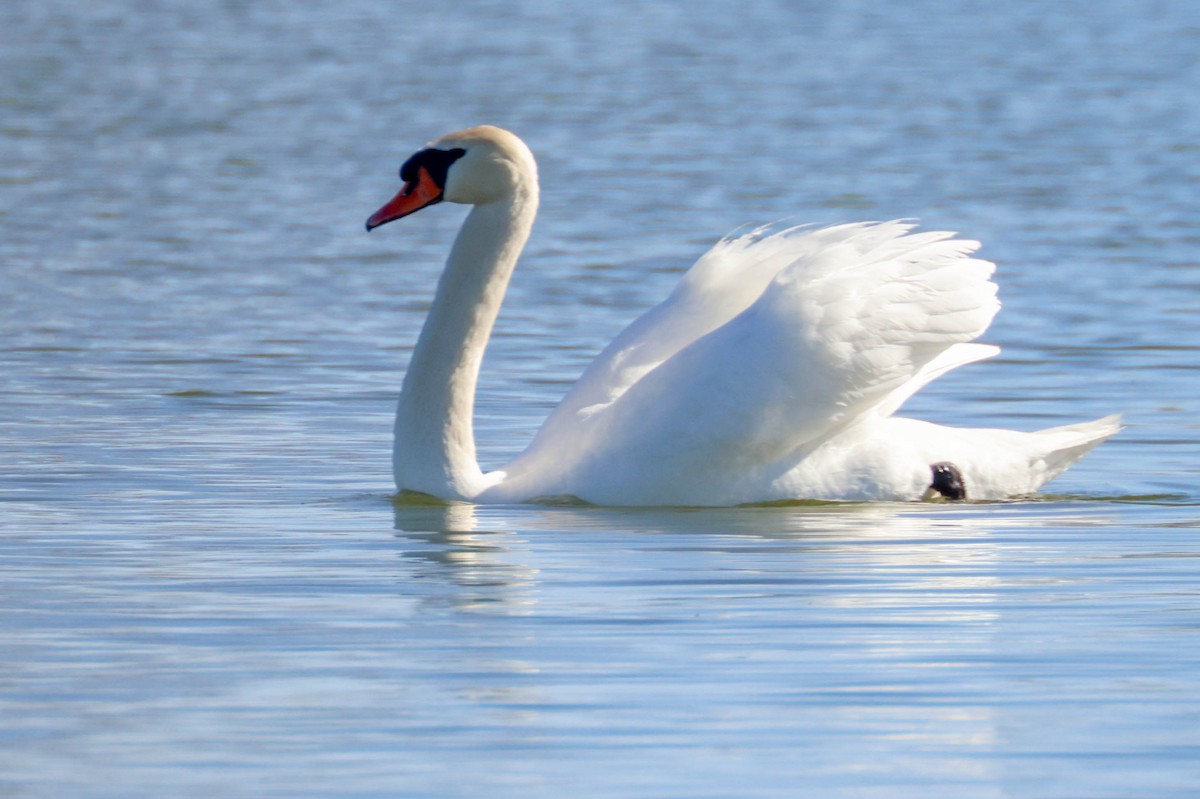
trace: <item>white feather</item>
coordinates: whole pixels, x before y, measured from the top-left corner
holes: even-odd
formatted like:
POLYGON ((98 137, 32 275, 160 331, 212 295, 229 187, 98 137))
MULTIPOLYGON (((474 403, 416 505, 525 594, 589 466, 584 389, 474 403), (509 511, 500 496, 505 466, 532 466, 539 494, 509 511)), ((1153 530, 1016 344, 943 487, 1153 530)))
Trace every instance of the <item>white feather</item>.
POLYGON ((445 137, 433 146, 465 151, 448 172, 444 199, 475 205, 457 239, 408 371, 397 415, 395 461, 397 488, 480 502, 512 502, 567 494, 593 503, 723 505, 793 498, 856 499, 918 499, 931 484, 930 464, 951 460, 963 472, 969 498, 995 498, 1032 492, 1119 429, 1116 417, 1033 433, 984 429, 954 429, 891 416, 915 391, 953 368, 996 355, 998 348, 975 343, 999 309, 991 263, 972 257, 979 245, 944 232, 915 232, 911 222, 861 223, 822 228, 760 229, 721 241, 685 274, 668 298, 635 321, 602 352, 547 420, 527 450, 502 470, 483 475, 475 460, 471 416, 475 382, 488 334, 537 208, 537 181, 531 153, 515 135, 485 126, 445 137))

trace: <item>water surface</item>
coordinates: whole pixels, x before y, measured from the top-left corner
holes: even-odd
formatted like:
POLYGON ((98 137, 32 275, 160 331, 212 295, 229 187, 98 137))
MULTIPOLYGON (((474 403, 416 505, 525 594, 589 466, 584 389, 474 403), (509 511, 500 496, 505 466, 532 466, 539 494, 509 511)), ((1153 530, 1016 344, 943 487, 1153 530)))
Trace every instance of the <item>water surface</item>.
POLYGON ((1179 797, 1200 794, 1200 515, 1197 376, 1200 224, 1200 13, 1191 2, 1014 4, 613 3, 199 3, 53 0, 0 7, 0 374, 0 794, 16 797, 482 797, 1179 797), (516 129, 539 155, 543 210, 489 349, 476 410, 481 460, 494 467, 519 450, 589 359, 718 237, 745 223, 911 218, 979 240, 996 263, 1004 308, 985 338, 1005 353, 930 385, 904 412, 939 422, 1029 429, 1124 412, 1128 429, 1050 486, 1041 500, 979 505, 810 505, 712 510, 430 506, 391 501, 389 432, 397 387, 461 210, 444 205, 367 236, 361 222, 396 189, 395 167, 426 139, 480 121, 516 129))

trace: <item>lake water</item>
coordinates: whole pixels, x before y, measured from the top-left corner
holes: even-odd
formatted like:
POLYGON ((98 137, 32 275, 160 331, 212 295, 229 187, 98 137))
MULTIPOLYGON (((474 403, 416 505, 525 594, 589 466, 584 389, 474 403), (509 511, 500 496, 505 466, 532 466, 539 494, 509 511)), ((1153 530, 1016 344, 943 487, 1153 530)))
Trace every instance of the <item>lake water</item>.
POLYGON ((696 2, 238 2, 19 0, 0 7, 0 797, 722 797, 1175 799, 1200 795, 1200 10, 1193 0, 1022 3, 703 0, 696 2), (390 499, 390 421, 401 376, 462 208, 441 206, 367 236, 362 221, 396 190, 395 167, 429 138, 480 121, 517 130, 541 159, 543 210, 492 341, 476 407, 481 460, 494 467, 519 450, 589 359, 718 237, 744 223, 909 218, 983 240, 1006 305, 986 338, 1005 354, 937 381, 905 413, 945 423, 1033 429, 1123 411, 1128 429, 1050 486, 1041 501, 969 505, 845 505, 696 510, 403 505, 390 499))

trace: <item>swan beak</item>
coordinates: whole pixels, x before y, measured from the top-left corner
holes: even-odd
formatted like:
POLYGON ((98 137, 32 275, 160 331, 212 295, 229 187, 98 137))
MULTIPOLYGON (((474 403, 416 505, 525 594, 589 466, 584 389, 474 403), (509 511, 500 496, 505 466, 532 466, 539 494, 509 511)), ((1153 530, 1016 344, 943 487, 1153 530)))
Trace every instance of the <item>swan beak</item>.
POLYGON ((372 215, 366 222, 367 231, 384 224, 409 215, 425 207, 441 201, 443 191, 425 169, 421 167, 416 180, 406 183, 397 195, 372 215))

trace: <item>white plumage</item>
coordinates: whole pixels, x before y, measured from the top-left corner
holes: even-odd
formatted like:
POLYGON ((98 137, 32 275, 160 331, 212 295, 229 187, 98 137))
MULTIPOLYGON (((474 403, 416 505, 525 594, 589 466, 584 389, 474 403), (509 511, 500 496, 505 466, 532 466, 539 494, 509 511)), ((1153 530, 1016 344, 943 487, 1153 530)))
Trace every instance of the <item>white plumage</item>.
POLYGON ((724 505, 795 498, 918 500, 930 485, 930 464, 949 460, 961 470, 970 499, 998 498, 1032 492, 1119 429, 1116 417, 1034 433, 949 428, 891 416, 916 390, 950 369, 994 355, 995 347, 970 343, 984 331, 999 308, 991 263, 971 257, 979 245, 942 232, 915 232, 908 222, 864 223, 822 228, 761 229, 720 242, 687 272, 668 298, 632 323, 601 353, 545 423, 527 450, 501 471, 482 475, 475 460, 471 413, 479 362, 517 256, 527 237, 537 206, 536 167, 525 144, 508 132, 484 126, 444 137, 409 161, 406 189, 368 222, 373 227, 443 198, 475 205, 458 236, 406 377, 397 417, 394 459, 397 487, 451 499, 501 503, 567 495, 598 504, 724 505), (430 173, 449 160, 443 183, 430 173))

